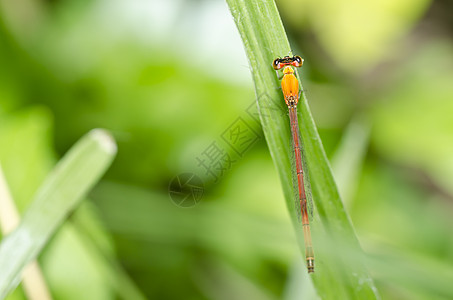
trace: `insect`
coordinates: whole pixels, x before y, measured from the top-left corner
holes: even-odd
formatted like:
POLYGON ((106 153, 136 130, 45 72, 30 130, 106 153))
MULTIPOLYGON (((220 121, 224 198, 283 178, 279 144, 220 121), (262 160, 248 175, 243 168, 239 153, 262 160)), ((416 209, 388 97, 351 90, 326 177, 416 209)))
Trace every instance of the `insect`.
POLYGON ((294 189, 297 185, 296 207, 300 207, 300 211, 304 235, 305 253, 308 273, 313 273, 315 265, 314 254, 312 243, 309 219, 309 213, 308 209, 307 194, 311 198, 310 186, 306 167, 304 163, 303 151, 300 150, 302 146, 299 129, 297 113, 297 106, 300 95, 299 86, 299 82, 295 75, 294 67, 301 67, 303 63, 303 59, 297 55, 292 57, 288 56, 275 59, 272 65, 275 70, 279 70, 283 68, 283 77, 281 80, 281 87, 287 107, 288 106, 292 140, 291 155, 294 162, 293 173, 294 189))

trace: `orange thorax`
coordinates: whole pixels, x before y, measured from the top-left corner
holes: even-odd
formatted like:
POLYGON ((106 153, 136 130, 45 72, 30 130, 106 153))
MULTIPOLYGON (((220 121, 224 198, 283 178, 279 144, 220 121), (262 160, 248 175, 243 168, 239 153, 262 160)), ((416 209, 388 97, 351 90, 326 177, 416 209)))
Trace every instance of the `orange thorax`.
POLYGON ((298 101, 299 93, 299 84, 294 72, 293 68, 289 66, 286 66, 283 71, 284 76, 281 82, 282 89, 285 99, 287 105, 289 106, 293 106, 297 105, 298 101))

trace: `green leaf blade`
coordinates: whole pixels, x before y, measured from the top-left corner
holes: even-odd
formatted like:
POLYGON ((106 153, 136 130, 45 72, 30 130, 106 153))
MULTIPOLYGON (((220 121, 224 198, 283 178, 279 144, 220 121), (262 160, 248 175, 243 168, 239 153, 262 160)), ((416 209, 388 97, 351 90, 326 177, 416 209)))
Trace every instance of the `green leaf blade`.
POLYGON ((46 243, 66 217, 70 213, 105 172, 111 163, 116 153, 116 145, 112 137, 105 130, 96 129, 87 134, 71 148, 46 179, 36 194, 32 203, 26 212, 18 228, 6 237, 0 245, 0 298, 2 299, 19 284, 21 272, 27 263, 35 259, 46 243))
MULTIPOLYGON (((305 147, 304 151, 310 174, 315 211, 312 226, 312 234, 315 252, 316 265, 314 274, 310 276, 320 297, 324 299, 380 299, 377 290, 363 263, 364 256, 351 223, 341 201, 330 166, 308 106, 304 93, 298 104, 299 127, 305 147)), ((288 148, 290 144, 290 129, 286 106, 279 87, 279 82, 271 65, 273 59, 290 54, 290 47, 274 1, 270 0, 227 0, 230 9, 243 41, 249 61, 255 86, 258 108, 263 129, 270 152, 279 174, 288 208, 294 224, 302 254, 304 253, 302 226, 297 222, 292 189, 292 175, 288 148)))

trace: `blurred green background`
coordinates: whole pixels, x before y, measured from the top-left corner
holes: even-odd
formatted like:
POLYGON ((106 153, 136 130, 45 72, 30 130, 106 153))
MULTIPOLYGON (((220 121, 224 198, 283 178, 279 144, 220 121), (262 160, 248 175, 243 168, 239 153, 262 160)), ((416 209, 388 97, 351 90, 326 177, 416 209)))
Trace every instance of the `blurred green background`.
MULTIPOLYGON (((50 169, 77 139, 94 127, 110 129, 118 143, 118 155, 108 173, 54 237, 39 258, 48 286, 55 299, 132 299, 141 297, 152 299, 316 299, 312 285, 307 278, 275 168, 256 120, 255 95, 243 47, 225 2, 218 0, 135 0, 131 1, 73 0, 1 0, 0 14, 0 162, 14 199, 22 213, 50 169), (192 208, 181 208, 173 203, 169 194, 169 183, 180 173, 196 174, 204 183, 202 201, 192 208), (239 154, 230 148, 224 136, 241 121, 254 131, 253 140, 239 154), (207 159, 215 145, 229 160, 206 169, 200 160, 207 159)), ((277 4, 294 51, 306 60, 301 71, 306 95, 345 204, 367 258, 366 264, 383 299, 452 299, 453 257, 453 49, 453 2, 445 0, 353 1, 278 0, 277 4)), ((25 299, 20 286, 8 299, 25 299)))

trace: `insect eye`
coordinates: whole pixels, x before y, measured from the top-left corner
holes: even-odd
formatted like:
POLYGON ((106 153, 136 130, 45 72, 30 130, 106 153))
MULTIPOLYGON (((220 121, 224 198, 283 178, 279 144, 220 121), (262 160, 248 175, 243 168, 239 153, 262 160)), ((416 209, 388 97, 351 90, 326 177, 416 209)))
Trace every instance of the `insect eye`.
POLYGON ((279 70, 281 68, 280 63, 280 59, 278 58, 274 60, 272 66, 273 64, 273 68, 276 70, 279 70))
POLYGON ((294 60, 292 64, 293 66, 297 67, 301 67, 303 63, 303 59, 299 56, 294 56, 294 60))

